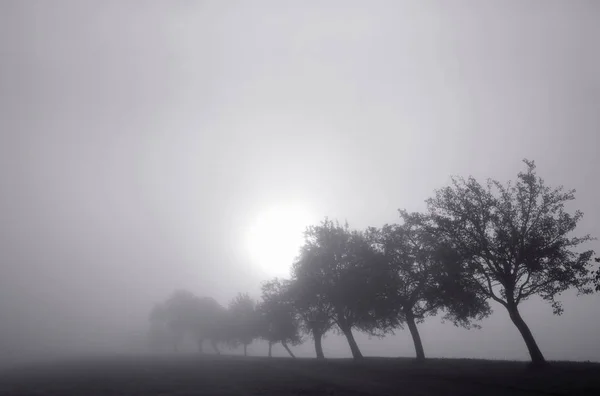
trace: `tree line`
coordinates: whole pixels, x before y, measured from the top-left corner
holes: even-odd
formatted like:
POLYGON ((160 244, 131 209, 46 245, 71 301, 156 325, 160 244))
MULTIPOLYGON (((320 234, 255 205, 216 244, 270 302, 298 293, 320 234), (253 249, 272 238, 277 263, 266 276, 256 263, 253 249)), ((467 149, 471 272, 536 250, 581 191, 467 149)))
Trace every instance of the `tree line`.
POLYGON ((207 339, 218 354, 220 345, 244 345, 244 350, 255 338, 268 341, 270 357, 272 344, 279 343, 293 356, 289 346, 298 344, 309 338, 313 340, 317 358, 324 358, 321 338, 333 330, 346 338, 354 359, 363 358, 353 334, 357 331, 381 337, 407 326, 413 340, 417 360, 425 359, 424 347, 419 334, 419 324, 431 316, 440 315, 458 327, 479 328, 477 322, 491 314, 491 300, 504 308, 523 339, 533 364, 542 365, 547 362, 519 309, 521 303, 534 296, 540 297, 552 306, 554 314, 560 315, 564 310, 557 296, 569 289, 576 289, 579 294, 588 294, 600 289, 600 271, 592 272, 593 250, 581 250, 581 245, 594 239, 589 235, 572 236, 583 215, 580 211, 569 212, 565 206, 575 198, 575 190, 547 186, 538 175, 533 161, 524 160, 525 170, 518 173, 516 180, 504 184, 490 179, 483 184, 472 177, 465 179, 457 177, 427 200, 427 209, 422 214, 399 210, 399 223, 358 230, 328 219, 306 229, 304 244, 292 265, 291 279, 273 279, 263 284, 260 302, 255 302, 246 294, 239 294, 226 309, 210 298, 201 298, 180 290, 153 309, 150 316, 155 342, 169 342, 175 349, 186 333, 195 337, 200 348, 207 339))

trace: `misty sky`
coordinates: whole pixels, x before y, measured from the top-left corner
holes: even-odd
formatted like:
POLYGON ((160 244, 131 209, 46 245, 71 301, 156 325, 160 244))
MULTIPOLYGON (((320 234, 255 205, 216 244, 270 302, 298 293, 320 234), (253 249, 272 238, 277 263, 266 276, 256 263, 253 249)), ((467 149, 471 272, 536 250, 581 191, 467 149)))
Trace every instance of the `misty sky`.
MULTIPOLYGON (((302 207, 315 222, 327 215, 360 227, 397 221, 397 209, 424 210, 424 200, 455 175, 509 179, 522 169, 521 158, 534 159, 547 183, 578 189, 575 206, 586 213, 578 231, 600 236, 600 129, 600 3, 593 1, 258 1, 15 1, 0 1, 0 323, 4 336, 28 340, 9 344, 35 350, 100 344, 117 334, 137 332, 144 328, 149 307, 178 287, 214 297, 224 304, 240 290, 257 296, 260 283, 270 275, 249 258, 246 242, 248 230, 260 215, 274 207, 302 207)), ((600 360, 600 295, 581 298, 565 293, 565 315, 554 318, 551 307, 533 299, 523 306, 524 316, 549 359, 600 360)), ((434 317, 421 327, 427 355, 520 359, 528 357, 523 341, 505 311, 497 309, 480 331, 458 329, 434 317)), ((365 355, 412 356, 414 352, 407 330, 384 340, 357 337, 365 355)), ((325 355, 350 356, 346 341, 331 335, 324 340, 325 355)), ((310 343, 300 348, 307 357, 314 352, 310 343)), ((600 251, 599 242, 587 246, 600 251)), ((264 353, 255 345, 252 353, 264 353)))

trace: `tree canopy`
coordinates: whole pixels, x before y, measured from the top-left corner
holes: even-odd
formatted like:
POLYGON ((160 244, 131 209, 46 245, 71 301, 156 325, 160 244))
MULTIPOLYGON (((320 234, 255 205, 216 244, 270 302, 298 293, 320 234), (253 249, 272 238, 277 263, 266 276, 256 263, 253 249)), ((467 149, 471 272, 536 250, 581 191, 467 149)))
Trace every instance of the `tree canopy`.
POLYGON ((556 298, 563 291, 574 287, 580 294, 592 293, 589 265, 593 252, 589 250, 581 252, 577 249, 581 244, 590 240, 590 236, 570 236, 583 216, 579 210, 571 214, 565 210, 565 204, 574 199, 574 190, 564 191, 563 187, 551 188, 536 174, 534 162, 525 160, 526 170, 519 173, 516 182, 504 184, 490 179, 484 186, 473 178, 453 178, 453 184, 437 191, 434 197, 427 201, 430 221, 429 227, 441 240, 447 240, 460 256, 465 269, 475 282, 480 295, 495 301, 507 309, 511 319, 522 334, 534 363, 545 363, 544 358, 529 329, 520 315, 518 304, 536 295, 551 303, 555 314, 562 314, 562 306, 556 298))
POLYGON ((417 326, 427 316, 436 315, 439 310, 446 310, 445 318, 459 325, 467 327, 472 325, 472 319, 481 319, 489 313, 489 306, 484 299, 477 298, 477 294, 468 283, 460 283, 461 275, 457 270, 456 261, 449 262, 451 251, 423 227, 423 217, 416 213, 410 214, 405 211, 400 211, 403 224, 386 224, 380 229, 372 227, 367 230, 368 238, 374 250, 380 257, 378 264, 371 262, 370 266, 379 265, 383 270, 378 272, 383 276, 377 284, 383 297, 377 301, 375 313, 380 322, 386 322, 392 329, 407 324, 414 342, 417 359, 425 359, 424 350, 417 326))
POLYGON ((289 348, 287 344, 298 345, 303 341, 300 332, 299 316, 294 307, 293 303, 290 299, 288 290, 289 286, 289 281, 283 281, 278 279, 274 279, 266 282, 262 285, 262 300, 256 309, 261 317, 261 335, 269 344, 269 356, 271 356, 271 346, 275 343, 280 343, 292 357, 295 357, 289 348))
POLYGON ((293 267, 293 280, 306 298, 305 307, 318 307, 315 313, 321 314, 326 324, 329 319, 347 339, 354 358, 361 358, 362 354, 352 334, 352 328, 373 333, 378 331, 378 318, 373 313, 374 301, 377 297, 378 286, 370 281, 376 279, 372 274, 373 266, 368 265, 374 256, 363 233, 351 230, 347 224, 343 226, 326 218, 320 225, 308 227, 305 236, 305 244, 301 250, 300 256, 293 267))
POLYGON ((241 343, 244 348, 244 355, 247 355, 247 346, 251 344, 253 340, 260 336, 261 328, 260 317, 256 309, 256 303, 247 293, 240 293, 230 302, 229 306, 232 341, 234 343, 241 343))

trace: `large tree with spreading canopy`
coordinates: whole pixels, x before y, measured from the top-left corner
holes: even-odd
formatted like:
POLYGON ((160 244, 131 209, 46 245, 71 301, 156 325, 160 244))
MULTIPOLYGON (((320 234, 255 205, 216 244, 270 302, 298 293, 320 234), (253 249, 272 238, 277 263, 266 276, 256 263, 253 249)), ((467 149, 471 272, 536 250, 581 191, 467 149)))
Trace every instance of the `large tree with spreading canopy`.
MULTIPOLYGON (((374 334, 379 331, 379 323, 372 310, 377 306, 378 286, 371 275, 373 266, 367 265, 373 258, 369 244, 363 233, 349 229, 347 224, 343 226, 326 218, 321 224, 309 227, 305 234, 305 242, 298 260, 294 263, 292 280, 295 284, 296 291, 301 297, 296 306, 317 308, 314 312, 323 316, 319 319, 324 325, 330 321, 347 340, 354 359, 363 358, 353 334, 353 329, 374 334)), ((318 334, 313 333, 316 343, 318 334)))
POLYGON ((580 245, 592 239, 589 235, 571 236, 583 214, 579 211, 569 212, 565 206, 575 199, 574 190, 565 191, 563 187, 551 188, 537 175, 534 161, 524 160, 526 170, 519 173, 515 182, 503 184, 493 179, 482 185, 472 177, 467 179, 453 178, 451 185, 437 191, 434 197, 428 200, 429 227, 439 238, 451 244, 460 256, 465 270, 476 282, 477 290, 482 296, 493 300, 505 308, 524 340, 534 364, 545 364, 545 359, 531 331, 522 317, 518 308, 520 303, 534 296, 538 296, 550 303, 555 314, 562 314, 562 307, 556 297, 572 287, 582 294, 593 293, 593 277, 589 269, 593 250, 580 250, 580 245))

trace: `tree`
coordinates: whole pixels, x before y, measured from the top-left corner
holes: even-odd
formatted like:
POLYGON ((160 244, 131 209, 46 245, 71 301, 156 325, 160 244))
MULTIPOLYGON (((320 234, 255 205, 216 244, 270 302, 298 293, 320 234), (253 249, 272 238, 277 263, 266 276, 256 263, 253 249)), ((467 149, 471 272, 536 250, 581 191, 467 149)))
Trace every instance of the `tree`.
POLYGON ((333 326, 333 308, 326 300, 323 295, 315 292, 317 284, 309 277, 297 277, 290 282, 288 286, 288 290, 289 298, 292 302, 294 309, 300 318, 300 329, 313 338, 314 342, 317 359, 324 359, 324 354, 322 346, 322 339, 325 335, 333 326))
POLYGON ((437 191, 434 197, 427 200, 431 229, 441 239, 449 241, 457 250, 465 267, 475 281, 479 293, 484 297, 495 301, 504 307, 525 341, 533 364, 545 364, 545 359, 534 338, 518 309, 520 303, 533 296, 538 296, 550 303, 555 314, 560 315, 563 309, 556 297, 565 290, 574 288, 583 294, 591 293, 592 278, 588 269, 593 251, 576 252, 577 246, 592 239, 589 235, 577 238, 570 235, 582 217, 580 210, 570 214, 565 209, 565 204, 574 199, 574 190, 564 192, 563 187, 551 188, 536 174, 534 161, 524 160, 527 171, 519 173, 516 183, 503 184, 490 179, 484 187, 472 177, 467 180, 453 177, 451 185, 437 191))
POLYGON ((231 334, 234 340, 242 344, 244 348, 244 356, 247 356, 247 346, 251 344, 253 340, 260 336, 260 319, 256 310, 256 303, 250 298, 248 294, 244 294, 240 293, 232 300, 229 306, 230 317, 232 329, 231 330, 231 334))
POLYGON ((209 297, 197 298, 196 322, 191 330, 196 337, 199 346, 199 350, 202 352, 203 340, 209 340, 213 349, 216 354, 220 354, 218 343, 223 342, 227 342, 227 334, 226 329, 227 325, 227 312, 225 308, 220 305, 217 301, 209 297))
POLYGON ((162 307, 162 317, 166 325, 168 331, 173 341, 173 349, 177 352, 179 344, 184 340, 186 335, 194 331, 198 321, 198 314, 197 297, 192 293, 186 290, 177 290, 165 301, 162 307))
POLYGON ((478 299, 472 288, 465 285, 457 285, 455 281, 458 277, 448 261, 450 251, 425 229, 422 224, 422 215, 416 213, 410 214, 405 211, 399 211, 404 223, 400 224, 385 225, 380 229, 370 227, 367 232, 370 243, 381 258, 375 263, 368 263, 372 266, 379 264, 382 278, 379 284, 386 285, 380 290, 385 297, 377 302, 376 314, 380 321, 387 323, 387 327, 396 328, 406 324, 413 339, 417 360, 425 360, 425 354, 417 323, 423 322, 426 316, 436 315, 442 309, 446 310, 445 318, 453 321, 456 325, 471 326, 470 318, 480 319, 489 312, 489 306, 484 299, 478 299), (456 291, 462 291, 460 297, 456 291), (447 259, 441 261, 442 255, 447 259))
POLYGON ((353 357, 359 359, 362 355, 352 332, 353 328, 375 334, 378 323, 370 311, 376 296, 377 287, 369 281, 369 267, 363 264, 367 258, 362 255, 368 251, 368 244, 363 235, 357 231, 351 231, 347 225, 341 226, 336 222, 325 219, 320 225, 309 227, 305 234, 305 244, 302 248, 300 256, 293 268, 293 279, 303 290, 304 296, 314 295, 310 299, 311 303, 316 299, 326 304, 332 321, 340 332, 347 338, 353 357))
POLYGON ((302 339, 299 332, 299 319, 288 293, 289 281, 278 280, 277 278, 267 282, 262 285, 262 301, 258 306, 257 310, 261 318, 261 336, 268 342, 269 348, 268 356, 271 357, 271 350, 274 343, 280 342, 293 359, 295 356, 289 348, 288 344, 297 345, 301 343, 302 339))
POLYGON ((179 345, 186 336, 192 336, 198 344, 199 351, 203 352, 203 340, 210 340, 216 354, 220 353, 216 343, 226 341, 224 337, 226 325, 226 310, 213 299, 208 297, 198 297, 189 291, 179 290, 173 293, 165 302, 154 307, 150 315, 151 328, 149 333, 154 344, 170 340, 175 351, 179 345))
MULTIPOLYGON (((600 269, 598 269, 596 273, 595 280, 595 290, 598 292, 600 292, 600 269)), ((595 258, 595 261, 599 263, 600 263, 600 258, 595 258)))

